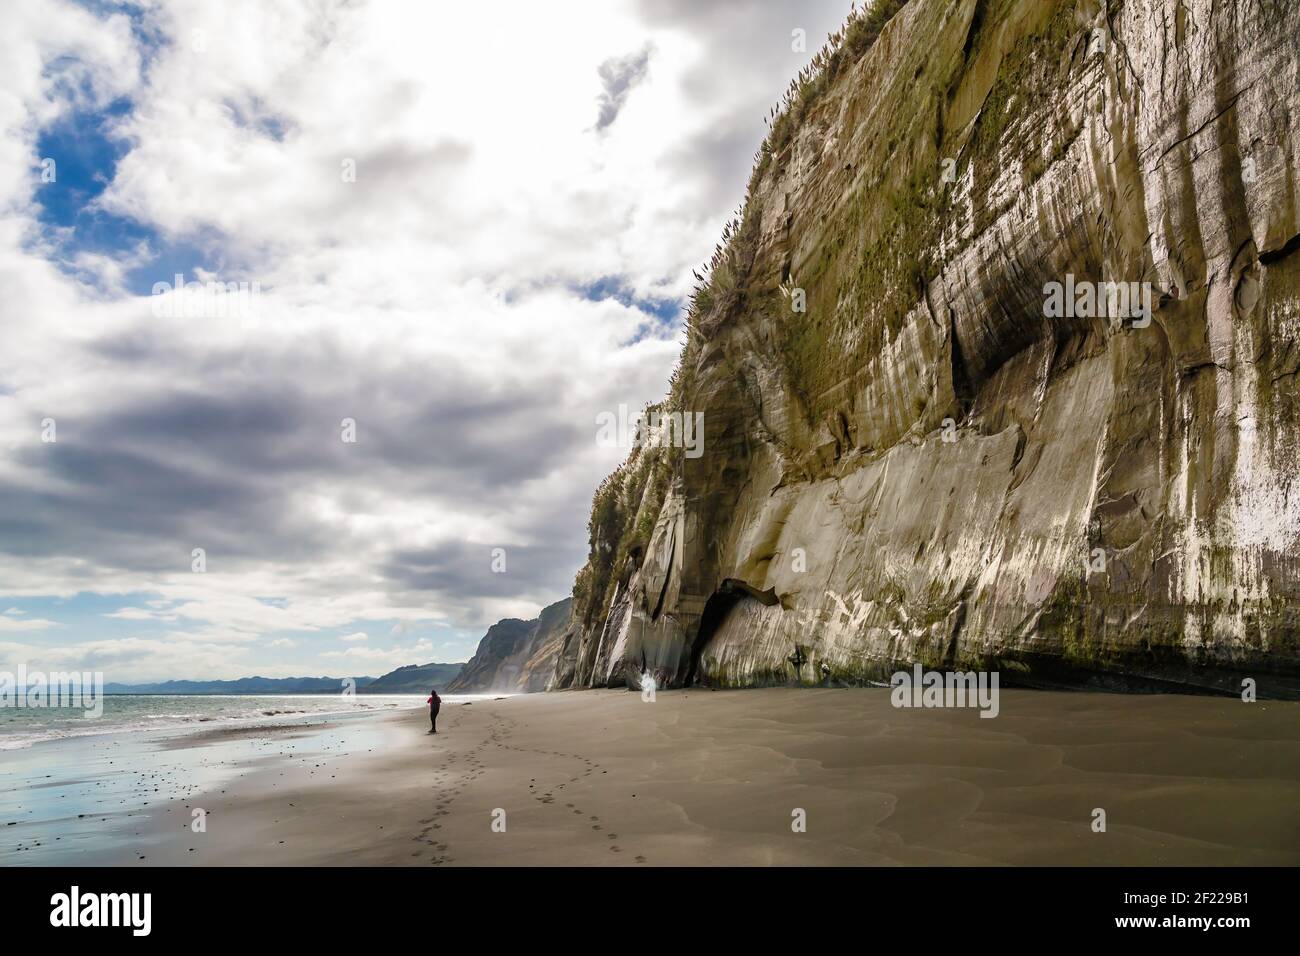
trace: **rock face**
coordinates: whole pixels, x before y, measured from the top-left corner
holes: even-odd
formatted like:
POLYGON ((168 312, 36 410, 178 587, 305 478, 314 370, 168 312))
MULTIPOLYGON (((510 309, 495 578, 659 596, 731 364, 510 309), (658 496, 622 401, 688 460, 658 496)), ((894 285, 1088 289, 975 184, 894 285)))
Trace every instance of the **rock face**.
POLYGON ((528 692, 547 690, 552 682, 556 661, 571 620, 571 599, 566 599, 545 608, 536 620, 505 619, 490 627, 481 640, 474 656, 447 687, 449 693, 528 692))
POLYGON ((794 87, 759 154, 742 217, 731 224, 689 311, 689 337, 664 410, 704 413, 703 455, 648 441, 596 493, 589 560, 575 583, 574 630, 558 650, 553 686, 635 685, 649 671, 661 687, 695 681, 715 686, 879 680, 903 666, 998 670, 1005 684, 1240 692, 1249 677, 1261 696, 1300 697, 1300 58, 1300 4, 1283 0, 910 0, 855 19, 794 87), (1064 314, 1051 304, 1051 284, 1126 283, 1150 294, 1150 315, 1075 298, 1064 314))

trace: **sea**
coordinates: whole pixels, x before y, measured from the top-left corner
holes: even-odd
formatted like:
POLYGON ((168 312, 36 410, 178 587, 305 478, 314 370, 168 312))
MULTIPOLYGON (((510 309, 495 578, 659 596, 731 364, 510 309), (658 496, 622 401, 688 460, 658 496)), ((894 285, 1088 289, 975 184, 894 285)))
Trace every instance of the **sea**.
MULTIPOLYGON (((0 751, 26 748, 36 743, 64 738, 114 733, 208 729, 237 724, 277 723, 290 719, 356 714, 425 706, 426 695, 393 694, 387 695, 298 694, 294 695, 104 695, 102 715, 92 717, 79 708, 27 707, 0 707, 0 751)), ((454 699, 443 697, 450 704, 454 699)))

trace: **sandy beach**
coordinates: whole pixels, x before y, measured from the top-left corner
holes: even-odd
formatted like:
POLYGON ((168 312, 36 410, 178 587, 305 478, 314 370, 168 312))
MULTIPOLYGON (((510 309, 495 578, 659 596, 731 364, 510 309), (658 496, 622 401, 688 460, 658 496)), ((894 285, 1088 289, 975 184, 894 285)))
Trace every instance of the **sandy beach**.
MULTIPOLYGON (((1001 716, 987 721, 972 710, 896 710, 887 691, 773 689, 721 692, 662 691, 652 703, 624 690, 525 695, 444 707, 438 735, 429 735, 423 709, 260 728, 230 728, 151 741, 83 741, 79 782, 92 795, 107 794, 117 773, 129 778, 135 800, 100 799, 93 812, 24 818, 25 804, 0 829, 4 863, 142 865, 888 865, 1223 865, 1300 863, 1300 704, 1189 697, 1002 691, 1001 716), (1091 829, 1096 807, 1106 812, 1106 832, 1091 829), (204 832, 193 830, 196 807, 202 809, 204 832), (802 815, 805 833, 791 826, 802 815)), ((61 783, 50 755, 31 750, 0 763, 7 787, 29 772, 33 789, 61 783)))

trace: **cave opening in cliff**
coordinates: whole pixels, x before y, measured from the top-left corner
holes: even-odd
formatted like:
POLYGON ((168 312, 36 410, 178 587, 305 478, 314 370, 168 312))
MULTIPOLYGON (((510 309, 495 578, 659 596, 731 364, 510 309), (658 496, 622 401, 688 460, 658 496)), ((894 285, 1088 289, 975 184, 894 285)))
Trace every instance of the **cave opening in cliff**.
POLYGON ((700 619, 698 630, 692 643, 689 667, 685 682, 685 686, 695 686, 699 676, 699 664, 704 651, 728 615, 739 602, 747 597, 744 593, 727 588, 723 588, 713 593, 706 603, 700 619))
POLYGON ((764 606, 774 606, 780 602, 774 589, 760 590, 740 579, 729 578, 724 580, 705 605, 695 639, 692 643, 690 663, 686 678, 687 687, 695 683, 702 654, 732 610, 742 601, 751 601, 764 606))

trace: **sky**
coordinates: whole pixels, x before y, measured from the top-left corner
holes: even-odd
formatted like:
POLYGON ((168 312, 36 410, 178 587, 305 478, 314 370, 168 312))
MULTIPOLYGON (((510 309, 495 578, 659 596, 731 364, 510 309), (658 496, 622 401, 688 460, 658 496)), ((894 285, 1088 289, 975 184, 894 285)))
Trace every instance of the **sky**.
POLYGON ((694 278, 740 203, 768 109, 849 11, 849 0, 604 0, 587 3, 408 3, 356 0, 70 2, 66 0, 4 0, 0 77, 0 670, 101 670, 108 681, 379 674, 403 664, 468 660, 487 626, 502 617, 529 617, 567 594, 584 559, 591 493, 627 452, 597 441, 598 415, 662 399, 682 342, 681 313, 694 278), (221 283, 223 294, 197 294, 203 283, 221 283))

